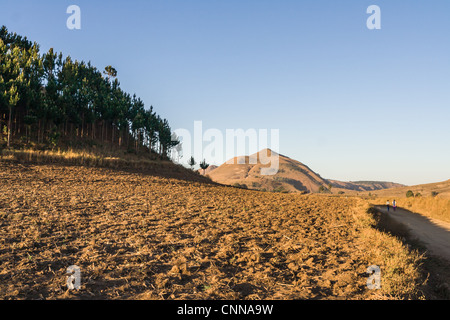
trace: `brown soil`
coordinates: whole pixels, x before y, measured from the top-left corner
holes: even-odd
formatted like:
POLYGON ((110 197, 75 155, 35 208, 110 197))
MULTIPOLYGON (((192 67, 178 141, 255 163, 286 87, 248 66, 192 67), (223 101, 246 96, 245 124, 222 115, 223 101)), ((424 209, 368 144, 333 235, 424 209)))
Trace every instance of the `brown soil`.
POLYGON ((361 299, 377 297, 377 293, 366 289, 367 267, 375 263, 367 260, 367 248, 374 247, 367 236, 365 242, 359 236, 360 223, 355 223, 354 199, 265 193, 110 169, 41 165, 21 165, 0 161, 0 299, 323 299, 361 299), (67 291, 65 270, 72 265, 80 266, 82 274, 82 287, 80 291, 67 291))

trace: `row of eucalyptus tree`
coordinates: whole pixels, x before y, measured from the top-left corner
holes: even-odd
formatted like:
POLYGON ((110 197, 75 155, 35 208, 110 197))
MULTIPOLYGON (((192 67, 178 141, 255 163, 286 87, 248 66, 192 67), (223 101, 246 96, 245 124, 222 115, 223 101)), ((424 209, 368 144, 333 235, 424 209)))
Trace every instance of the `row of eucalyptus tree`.
POLYGON ((89 63, 75 61, 69 56, 64 58, 62 53, 57 53, 52 49, 41 55, 39 49, 39 45, 30 41, 25 37, 10 32, 3 26, 0 31, 0 133, 8 147, 14 139, 18 139, 40 143, 51 143, 56 145, 62 140, 93 139, 121 147, 131 147, 137 150, 142 148, 165 156, 178 143, 172 140, 172 132, 167 120, 163 119, 154 112, 153 107, 146 108, 143 101, 135 95, 131 95, 123 91, 117 78, 117 72, 111 65, 100 71, 89 63))

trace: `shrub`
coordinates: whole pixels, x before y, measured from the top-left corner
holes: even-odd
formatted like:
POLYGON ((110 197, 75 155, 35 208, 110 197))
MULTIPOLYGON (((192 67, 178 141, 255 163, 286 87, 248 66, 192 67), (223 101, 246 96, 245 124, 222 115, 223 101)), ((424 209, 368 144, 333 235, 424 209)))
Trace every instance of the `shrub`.
POLYGON ((192 171, 193 169, 196 164, 197 164, 194 158, 194 157, 191 156, 191 157, 188 162, 188 164, 191 168, 192 171))
POLYGON ((261 184, 256 182, 252 182, 252 187, 255 188, 260 188, 261 186, 261 184))
POLYGON ((206 164, 206 160, 204 160, 200 163, 200 167, 203 171, 204 176, 207 168, 208 169, 210 165, 207 162, 206 164))
POLYGON ((319 193, 331 194, 332 193, 331 190, 324 186, 320 186, 319 189, 319 193))
POLYGON ((439 193, 435 191, 432 191, 431 194, 432 197, 436 197, 439 193))
POLYGON ((406 197, 409 198, 413 198, 414 196, 414 192, 410 190, 406 193, 406 197))
POLYGON ((286 190, 281 186, 274 188, 273 191, 275 193, 287 193, 287 190, 286 190))

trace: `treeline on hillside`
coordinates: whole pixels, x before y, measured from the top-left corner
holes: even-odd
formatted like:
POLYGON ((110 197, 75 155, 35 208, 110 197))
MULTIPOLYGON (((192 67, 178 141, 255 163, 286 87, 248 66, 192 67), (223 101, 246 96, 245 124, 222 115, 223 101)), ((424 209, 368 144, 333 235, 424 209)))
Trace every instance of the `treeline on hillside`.
POLYGON ((57 53, 52 49, 41 55, 39 51, 39 45, 30 41, 25 37, 10 33, 4 25, 0 31, 0 146, 5 144, 9 147, 13 141, 32 142, 57 146, 61 140, 74 141, 81 139, 91 139, 135 150, 145 149, 149 152, 155 152, 164 157, 177 143, 172 140, 172 132, 167 120, 163 119, 154 112, 152 107, 146 109, 142 100, 123 91, 117 78, 117 71, 109 65, 103 72, 88 63, 75 61, 69 56, 64 58, 62 53, 57 53))

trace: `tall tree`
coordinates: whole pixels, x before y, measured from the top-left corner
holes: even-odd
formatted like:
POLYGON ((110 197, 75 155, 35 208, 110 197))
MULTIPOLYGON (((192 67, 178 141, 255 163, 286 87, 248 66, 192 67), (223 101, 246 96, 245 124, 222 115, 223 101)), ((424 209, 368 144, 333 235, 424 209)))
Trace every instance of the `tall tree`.
POLYGON ((14 107, 16 106, 19 100, 18 87, 24 80, 24 75, 23 70, 21 67, 21 60, 24 56, 20 48, 16 47, 8 49, 1 38, 0 41, 0 60, 1 76, 0 81, 2 85, 2 91, 3 101, 6 101, 8 108, 8 118, 7 141, 7 146, 10 147, 12 126, 12 115, 14 107))
POLYGON ((111 66, 106 66, 108 67, 105 67, 104 73, 108 78, 108 79, 111 83, 111 78, 116 78, 118 73, 117 74, 117 70, 111 66))
POLYGON ((193 156, 192 155, 188 162, 188 164, 191 168, 193 171, 193 169, 196 164, 196 162, 193 156))
POLYGON ((8 146, 13 139, 21 137, 25 131, 26 141, 33 140, 39 143, 54 141, 53 137, 61 135, 71 142, 75 139, 96 139, 101 137, 101 141, 111 143, 111 147, 117 146, 121 147, 125 138, 127 147, 131 141, 138 151, 141 147, 158 154, 163 158, 167 157, 171 149, 180 143, 174 138, 168 121, 157 115, 152 106, 147 108, 142 100, 123 91, 117 78, 117 70, 111 66, 107 66, 102 72, 89 63, 73 60, 70 56, 64 57, 52 49, 40 56, 39 46, 26 38, 10 32, 3 25, 0 29, 0 130, 7 132, 8 146))
POLYGON ((200 168, 203 169, 203 175, 205 175, 206 169, 208 169, 210 165, 206 163, 206 162, 205 158, 200 164, 200 168))

